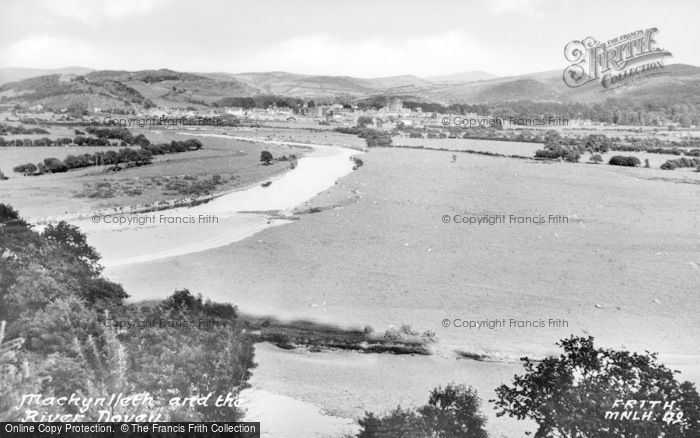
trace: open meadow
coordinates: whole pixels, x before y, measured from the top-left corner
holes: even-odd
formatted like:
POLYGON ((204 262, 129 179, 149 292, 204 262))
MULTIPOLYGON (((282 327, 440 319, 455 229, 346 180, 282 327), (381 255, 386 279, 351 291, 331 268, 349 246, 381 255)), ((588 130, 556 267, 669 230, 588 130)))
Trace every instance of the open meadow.
POLYGON ((68 155, 121 149, 113 146, 93 147, 10 147, 0 148, 0 170, 13 177, 0 183, 3 201, 9 203, 31 219, 147 204, 190 197, 194 194, 227 192, 251 185, 289 169, 289 161, 273 161, 271 165, 265 166, 260 164, 260 152, 267 149, 276 157, 294 154, 302 157, 306 149, 279 145, 264 145, 245 141, 197 136, 201 131, 188 132, 183 130, 141 130, 152 143, 166 143, 194 138, 200 139, 205 144, 201 150, 155 156, 152 165, 124 169, 118 172, 107 171, 104 167, 90 167, 67 172, 37 176, 23 176, 12 173, 12 167, 28 162, 36 163, 48 157, 64 158, 68 155), (220 175, 220 182, 212 189, 199 189, 202 185, 212 180, 215 175, 220 175))
MULTIPOLYGON (((436 149, 445 149, 449 151, 474 151, 498 154, 534 157, 537 150, 543 148, 543 144, 537 143, 502 141, 489 141, 473 139, 426 139, 402 137, 394 139, 393 143, 397 146, 420 147, 436 149)), ((648 159, 650 167, 658 169, 665 161, 681 158, 677 155, 639 152, 611 151, 600 154, 603 160, 602 164, 607 164, 611 157, 618 155, 627 156, 639 157, 642 167, 648 159)), ((589 161, 592 154, 586 153, 581 156, 580 162, 585 163, 589 161)), ((677 172, 696 171, 692 168, 676 169, 677 172)))

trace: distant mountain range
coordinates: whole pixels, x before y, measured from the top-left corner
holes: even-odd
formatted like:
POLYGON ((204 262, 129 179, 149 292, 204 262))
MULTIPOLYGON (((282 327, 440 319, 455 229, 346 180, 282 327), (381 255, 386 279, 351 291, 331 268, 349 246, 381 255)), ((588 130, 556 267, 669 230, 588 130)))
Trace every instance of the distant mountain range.
POLYGON ((57 74, 62 75, 79 75, 88 73, 94 70, 81 67, 64 67, 66 68, 54 69, 17 68, 0 68, 0 85, 10 82, 13 82, 34 77, 57 74))
POLYGON ((447 75, 443 75, 426 77, 425 79, 430 82, 468 82, 484 80, 493 79, 497 78, 497 76, 487 72, 479 71, 469 71, 471 72, 466 72, 447 75))
POLYGON ((700 68, 676 63, 659 70, 657 74, 639 78, 618 89, 606 91, 597 83, 573 89, 563 84, 562 71, 552 71, 507 77, 496 77, 488 73, 478 71, 424 78, 408 75, 369 79, 340 76, 307 75, 282 72, 226 73, 186 73, 166 69, 137 71, 93 70, 77 67, 54 70, 24 69, 0 69, 0 83, 9 79, 13 80, 0 85, 0 103, 28 105, 40 104, 51 109, 65 108, 75 104, 89 108, 126 109, 137 107, 204 108, 215 105, 220 99, 267 95, 300 98, 307 100, 352 102, 369 99, 397 97, 409 101, 446 104, 459 103, 485 103, 517 101, 596 103, 611 98, 640 102, 689 103, 700 104, 700 68))

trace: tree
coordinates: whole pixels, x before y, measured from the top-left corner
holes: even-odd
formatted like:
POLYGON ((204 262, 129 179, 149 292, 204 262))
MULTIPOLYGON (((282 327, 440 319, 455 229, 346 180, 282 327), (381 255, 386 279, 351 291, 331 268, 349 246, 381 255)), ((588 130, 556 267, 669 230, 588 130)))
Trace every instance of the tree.
POLYGON ((268 165, 272 163, 273 158, 272 154, 269 151, 265 150, 261 152, 260 160, 264 165, 268 165))
POLYGON ((138 152, 134 149, 127 148, 123 148, 118 151, 119 156, 118 163, 125 163, 136 162, 139 160, 139 156, 138 152))
POLYGON ((365 128, 368 124, 369 125, 373 123, 373 121, 372 117, 368 116, 359 116, 357 120, 356 126, 361 128, 365 128))
POLYGON ((152 163, 152 155, 150 151, 144 149, 141 149, 137 150, 137 158, 134 162, 138 165, 147 165, 152 163))
POLYGON ((635 167, 641 164, 641 161, 637 157, 631 156, 623 156, 617 155, 612 157, 609 161, 609 165, 624 166, 631 167, 635 167))
POLYGON ((570 162, 578 162, 580 158, 580 154, 577 150, 573 149, 568 149, 570 150, 567 150, 564 156, 565 161, 570 162))
POLYGON ((597 152, 604 153, 610 150, 612 143, 610 139, 606 135, 602 134, 590 134, 586 139, 584 145, 586 149, 592 152, 597 152))
MULTIPOLYGON (((79 391, 86 398, 115 393, 132 394, 134 390, 150 392, 157 406, 138 408, 113 406, 112 414, 164 413, 163 421, 237 421, 244 413, 236 407, 214 405, 177 408, 166 406, 163 401, 175 397, 185 398, 199 395, 237 393, 247 387, 254 363, 252 338, 245 334, 234 305, 207 302, 183 289, 161 304, 125 305, 123 301, 127 296, 121 286, 100 276, 99 257, 78 228, 62 222, 55 226, 50 225, 41 233, 35 231, 10 205, 0 204, 0 378, 0 421, 20 421, 21 413, 16 410, 22 395, 36 393, 64 395, 79 391), (150 324, 114 326, 114 322, 141 320, 150 324), (215 319, 219 324, 201 324, 215 319)), ((41 412, 53 415, 69 413, 61 406, 44 406, 41 412)), ((85 412, 87 421, 96 421, 99 408, 91 407, 85 412)))
POLYGON ((545 134, 544 140, 545 146, 560 144, 562 139, 562 138, 558 131, 554 130, 548 130, 545 134))
POLYGON ((0 407, 0 422, 19 421, 22 417, 21 412, 18 408, 22 399, 22 395, 39 392, 41 385, 41 379, 37 376, 33 375, 28 369, 27 364, 22 362, 20 355, 24 339, 20 338, 9 340, 5 340, 6 326, 6 321, 2 320, 0 323, 0 372, 0 407))
POLYGON ((427 404, 415 410, 398 407, 385 416, 378 416, 369 412, 359 421, 362 431, 358 434, 358 438, 401 437, 411 437, 422 438, 426 437, 443 438, 486 438, 488 435, 484 428, 486 421, 485 417, 480 413, 480 400, 475 390, 464 385, 449 384, 445 388, 439 387, 432 391, 427 404))
POLYGON ((594 163, 597 164, 598 164, 604 161, 601 155, 599 154, 593 154, 590 158, 589 160, 594 163))
POLYGON ((462 385, 449 384, 444 389, 440 387, 433 390, 429 398, 428 404, 418 409, 428 430, 432 432, 432 437, 455 437, 486 438, 487 434, 484 428, 486 421, 485 417, 480 413, 480 400, 476 392, 473 388, 462 385))
MULTIPOLYGON (((87 243, 87 237, 79 228, 64 221, 60 221, 57 225, 48 224, 41 235, 52 246, 61 250, 60 256, 64 258, 68 255, 80 262, 88 273, 92 276, 98 275, 101 271, 102 267, 99 263, 100 257, 96 250, 87 243)), ((45 254, 51 254, 47 250, 45 254)))
POLYGON ((66 172, 68 169, 60 159, 54 158, 48 158, 43 160, 43 164, 46 172, 53 173, 62 172, 66 172))
POLYGON ((362 429, 357 436, 357 438, 380 438, 385 437, 420 438, 430 436, 422 420, 415 411, 402 409, 400 406, 384 417, 379 417, 372 413, 366 413, 364 418, 359 420, 359 424, 362 429))
POLYGON ((142 134, 138 134, 135 138, 134 136, 133 144, 135 144, 141 146, 146 146, 150 145, 150 141, 142 134))
POLYGON ((700 432, 700 398, 693 384, 689 382, 679 383, 674 377, 674 372, 658 362, 657 354, 648 352, 641 354, 594 347, 592 336, 587 338, 573 336, 558 342, 565 352, 558 357, 550 357, 538 362, 522 357, 525 374, 515 376, 512 386, 503 385, 496 389, 498 416, 507 415, 521 420, 528 418, 533 420, 540 426, 534 437, 616 438, 621 437, 697 437, 700 432), (605 414, 620 411, 619 400, 658 400, 662 403, 674 402, 673 414, 683 411, 682 420, 674 424, 662 421, 664 412, 659 405, 653 412, 654 418, 650 421, 625 421, 605 414))

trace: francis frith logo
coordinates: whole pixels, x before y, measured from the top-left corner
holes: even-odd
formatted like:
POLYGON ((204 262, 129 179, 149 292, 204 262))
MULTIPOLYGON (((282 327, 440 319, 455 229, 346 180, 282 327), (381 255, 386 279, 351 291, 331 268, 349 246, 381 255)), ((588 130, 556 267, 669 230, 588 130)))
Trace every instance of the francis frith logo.
POLYGON ((575 88, 597 81, 605 89, 617 88, 627 83, 632 79, 647 75, 664 67, 664 57, 673 55, 669 51, 658 47, 655 38, 658 28, 649 28, 622 35, 604 42, 598 41, 591 37, 573 41, 567 44, 564 51, 567 61, 573 63, 564 70, 563 79, 567 86, 575 88))

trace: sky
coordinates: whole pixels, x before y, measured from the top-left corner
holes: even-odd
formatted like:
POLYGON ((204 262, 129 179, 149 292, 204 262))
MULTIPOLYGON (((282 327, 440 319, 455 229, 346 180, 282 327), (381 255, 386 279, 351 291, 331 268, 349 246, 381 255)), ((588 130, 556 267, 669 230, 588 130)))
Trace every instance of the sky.
POLYGON ((166 68, 192 72, 227 72, 284 71, 296 73, 377 77, 410 74, 423 77, 478 70, 502 76, 563 69, 568 65, 564 57, 564 46, 569 42, 591 36, 599 40, 606 40, 641 29, 657 27, 657 44, 675 55, 666 62, 700 65, 700 25, 700 0, 604 0, 493 0, 487 1, 339 0, 218 0, 3 0, 0 10, 0 67, 51 68, 77 66, 99 69, 133 70, 166 68))

